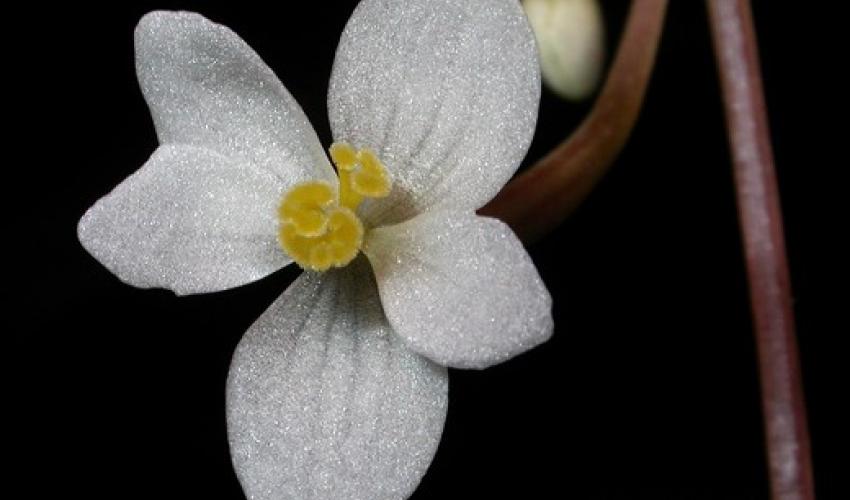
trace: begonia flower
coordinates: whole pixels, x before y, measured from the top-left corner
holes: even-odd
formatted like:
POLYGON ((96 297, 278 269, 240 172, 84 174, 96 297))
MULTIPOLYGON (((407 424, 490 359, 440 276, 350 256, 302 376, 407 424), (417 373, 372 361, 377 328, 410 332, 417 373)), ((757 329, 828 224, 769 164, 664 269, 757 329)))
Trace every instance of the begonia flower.
POLYGON ((540 85, 535 43, 519 3, 514 0, 363 0, 342 33, 331 77, 328 106, 334 141, 327 156, 306 116, 271 70, 235 33, 194 13, 153 12, 143 17, 135 32, 137 74, 161 144, 143 166, 95 204, 82 218, 77 231, 84 248, 124 282, 140 287, 163 287, 180 294, 213 292, 253 282, 295 261, 306 270, 247 331, 234 353, 227 385, 227 424, 233 464, 248 499, 400 499, 410 495, 429 466, 440 439, 447 406, 448 368, 482 368, 504 361, 546 340, 552 333, 551 298, 521 243, 504 223, 474 214, 511 178, 525 154, 535 127, 540 85))

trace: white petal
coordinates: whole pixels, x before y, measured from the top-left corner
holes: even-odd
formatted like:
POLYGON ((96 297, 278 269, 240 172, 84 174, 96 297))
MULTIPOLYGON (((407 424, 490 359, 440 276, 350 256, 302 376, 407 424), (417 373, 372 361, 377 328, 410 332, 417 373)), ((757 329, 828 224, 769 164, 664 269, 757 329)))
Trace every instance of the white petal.
POLYGON ((384 309, 393 327, 412 349, 443 365, 462 368, 483 368, 510 358, 547 340, 552 333, 551 298, 534 265, 521 243, 505 224, 496 220, 459 212, 434 212, 420 215, 402 224, 379 228, 370 232, 364 249, 373 265, 384 309))
POLYGON ((227 386, 227 423, 233 463, 247 498, 255 500, 310 499, 371 500, 405 499, 414 490, 431 461, 441 435, 447 404, 448 379, 446 370, 406 348, 386 323, 367 260, 360 257, 347 267, 322 274, 304 273, 250 328, 235 351, 227 386))
POLYGON ((369 223, 380 224, 402 221, 436 204, 476 210, 490 200, 513 174, 525 154, 534 130, 540 93, 539 71, 534 38, 518 0, 364 0, 358 5, 341 38, 334 65, 328 101, 330 119, 335 140, 373 149, 388 167, 394 179, 393 193, 386 199, 367 202, 364 206, 369 223))
POLYGON ((321 178, 335 182, 335 176, 316 134, 302 110, 273 73, 250 47, 227 27, 216 24, 195 13, 157 11, 144 15, 135 31, 136 63, 139 82, 151 112, 160 142, 201 146, 215 151, 239 163, 250 162, 278 175, 287 186, 301 181, 321 178))
POLYGON ((181 294, 217 291, 254 281, 276 270, 290 262, 278 245, 276 237, 276 207, 281 193, 279 181, 271 174, 254 166, 237 165, 217 153, 190 146, 161 146, 142 167, 92 206, 79 221, 78 238, 90 253, 123 281, 138 287, 164 287, 181 294))

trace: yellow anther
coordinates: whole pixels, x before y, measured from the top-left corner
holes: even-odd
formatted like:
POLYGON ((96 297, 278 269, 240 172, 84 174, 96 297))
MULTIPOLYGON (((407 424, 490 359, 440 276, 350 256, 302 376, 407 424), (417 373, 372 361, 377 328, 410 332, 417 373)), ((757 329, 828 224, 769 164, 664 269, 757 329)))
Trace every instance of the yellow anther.
POLYGON ((345 266, 355 258, 363 242, 364 227, 354 212, 365 197, 377 198, 387 196, 391 188, 391 181, 386 169, 373 152, 367 149, 358 150, 346 143, 339 142, 330 147, 330 156, 337 168, 339 177, 339 193, 329 184, 319 181, 306 182, 293 187, 284 196, 278 210, 280 223, 278 235, 279 242, 286 253, 303 268, 318 271, 345 266))
POLYGON ((289 256, 303 268, 318 271, 324 271, 332 267, 341 267, 347 265, 357 254, 362 244, 363 234, 363 224, 349 208, 336 206, 327 211, 325 215, 325 223, 326 229, 323 234, 316 236, 307 236, 300 234, 295 225, 291 223, 281 223, 278 236, 280 244, 289 256))
POLYGON ((354 169, 358 161, 356 149, 347 143, 343 142, 338 142, 332 144, 329 150, 332 161, 340 171, 350 171, 354 169))
POLYGON ((364 198, 379 198, 387 196, 391 189, 391 179, 385 167, 371 150, 367 149, 357 150, 349 144, 343 142, 333 143, 330 149, 331 158, 337 167, 340 180, 340 204, 355 211, 364 198))
POLYGON ((359 161, 360 168, 353 173, 351 177, 352 182, 351 186, 353 190, 364 197, 379 198, 387 196, 391 189, 391 181, 386 169, 371 150, 366 149, 362 149, 356 154, 359 161))
POLYGON ((287 193, 279 207, 278 213, 281 223, 292 225, 294 230, 298 235, 308 237, 318 236, 326 232, 327 220, 326 210, 335 204, 336 198, 333 188, 328 184, 320 182, 310 182, 296 185, 287 193))

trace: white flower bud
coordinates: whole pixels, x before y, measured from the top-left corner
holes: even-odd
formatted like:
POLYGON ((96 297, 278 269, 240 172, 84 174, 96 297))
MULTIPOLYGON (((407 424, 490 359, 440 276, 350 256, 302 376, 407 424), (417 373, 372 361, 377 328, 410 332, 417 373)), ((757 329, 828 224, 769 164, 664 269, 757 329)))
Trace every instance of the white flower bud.
POLYGON ((562 97, 573 100, 581 100, 593 93, 599 82, 605 54, 605 37, 603 19, 597 0, 524 0, 523 5, 537 39, 540 56, 540 62, 543 79, 547 86, 562 97))

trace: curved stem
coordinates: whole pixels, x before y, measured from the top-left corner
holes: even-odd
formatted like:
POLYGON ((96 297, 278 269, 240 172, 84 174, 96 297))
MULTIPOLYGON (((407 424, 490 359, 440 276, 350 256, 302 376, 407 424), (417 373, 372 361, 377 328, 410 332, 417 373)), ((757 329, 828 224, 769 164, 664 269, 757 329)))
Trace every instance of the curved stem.
POLYGON ((583 201, 625 145, 639 113, 654 63, 667 5, 667 0, 634 0, 617 53, 604 85, 589 115, 575 132, 535 165, 512 180, 497 197, 479 211, 483 215, 493 216, 507 222, 525 243, 530 243, 552 230, 583 201))
POLYGON ((727 126, 732 155, 741 231, 743 237, 760 371, 760 378, 772 498, 778 500, 813 500, 814 494, 810 449, 791 302, 790 282, 785 251, 781 212, 768 129, 766 108, 762 87, 755 35, 749 3, 743 0, 707 0, 726 113, 727 126))

